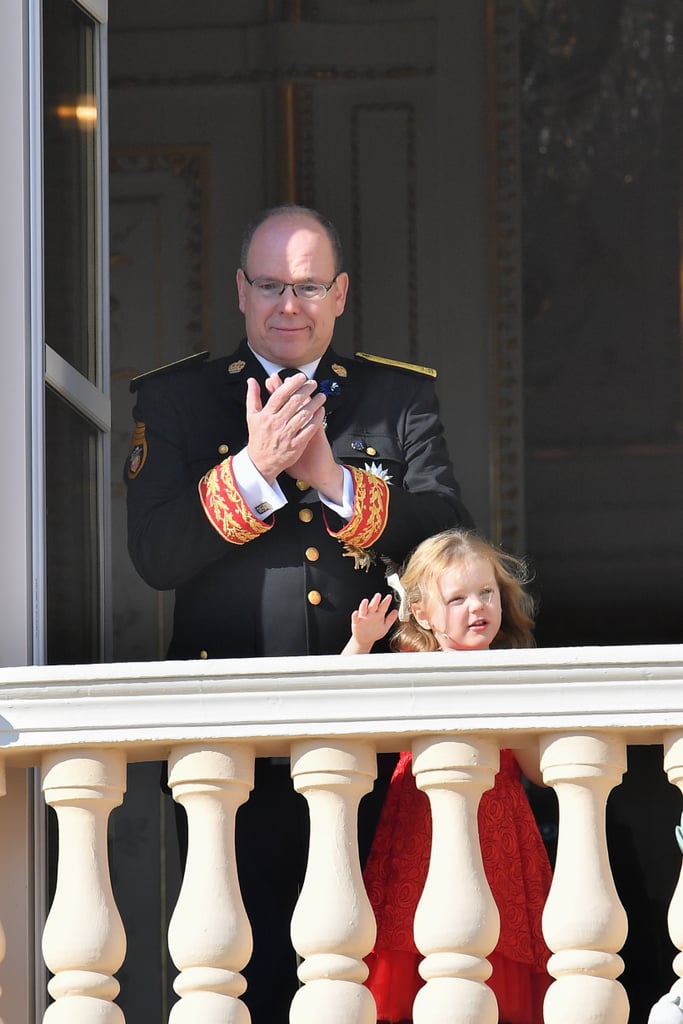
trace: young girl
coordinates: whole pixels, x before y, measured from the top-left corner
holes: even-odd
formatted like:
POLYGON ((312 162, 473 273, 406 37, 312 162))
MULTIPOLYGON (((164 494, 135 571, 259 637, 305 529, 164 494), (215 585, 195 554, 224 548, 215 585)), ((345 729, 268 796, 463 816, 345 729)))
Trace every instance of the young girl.
MULTIPOLYGON (((401 608, 390 611, 391 596, 376 595, 362 603, 352 617, 352 636, 343 653, 367 653, 399 618, 391 647, 403 651, 469 651, 500 647, 532 647, 533 601, 523 590, 524 564, 472 533, 454 529, 427 539, 413 552, 400 578, 401 608)), ((500 938, 489 959, 494 971, 488 983, 497 997, 500 1021, 506 1024, 543 1024, 542 999, 551 980, 544 967, 550 954, 541 935, 541 913, 552 881, 549 860, 520 779, 520 767, 535 781, 541 781, 537 760, 527 751, 503 750, 494 788, 484 793, 479 806, 478 821, 484 868, 500 914, 500 938)), ((363 877, 378 922, 375 948, 366 960, 371 971, 366 983, 376 999, 379 1023, 397 1024, 411 1021, 413 999, 423 982, 416 969, 421 959, 412 939, 412 920, 426 878, 431 846, 431 822, 428 798, 414 785, 410 753, 403 753, 394 772, 363 877)))

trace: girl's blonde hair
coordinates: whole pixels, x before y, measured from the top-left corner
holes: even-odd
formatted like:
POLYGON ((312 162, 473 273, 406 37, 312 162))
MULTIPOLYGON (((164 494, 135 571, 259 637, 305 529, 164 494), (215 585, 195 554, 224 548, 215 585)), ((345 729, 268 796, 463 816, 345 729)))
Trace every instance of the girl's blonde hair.
MULTIPOLYGON (((405 593, 406 614, 415 603, 425 603, 432 599, 440 576, 454 565, 472 558, 484 558, 492 565, 500 593, 502 613, 501 627, 491 646, 495 648, 525 648, 533 646, 534 600, 523 588, 530 578, 525 561, 503 551, 472 531, 453 529, 438 534, 424 541, 413 551, 400 575, 400 580, 405 593)), ((433 633, 420 626, 411 611, 408 620, 399 622, 390 642, 393 649, 406 651, 434 651, 440 648, 433 633)))

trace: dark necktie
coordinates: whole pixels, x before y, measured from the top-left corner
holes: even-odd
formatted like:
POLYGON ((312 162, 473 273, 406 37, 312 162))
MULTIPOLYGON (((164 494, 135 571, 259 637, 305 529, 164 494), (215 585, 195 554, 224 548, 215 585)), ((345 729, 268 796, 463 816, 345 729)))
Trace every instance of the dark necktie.
MULTIPOLYGON (((280 378, 283 382, 294 375, 302 372, 304 372, 295 367, 292 368, 288 367, 277 371, 280 378)), ((265 377, 261 384, 261 394, 263 403, 265 404, 270 396, 265 387, 265 377)))
POLYGON ((298 373, 304 372, 295 367, 294 368, 288 367, 282 369, 278 371, 278 375, 279 375, 282 381, 287 379, 298 373))

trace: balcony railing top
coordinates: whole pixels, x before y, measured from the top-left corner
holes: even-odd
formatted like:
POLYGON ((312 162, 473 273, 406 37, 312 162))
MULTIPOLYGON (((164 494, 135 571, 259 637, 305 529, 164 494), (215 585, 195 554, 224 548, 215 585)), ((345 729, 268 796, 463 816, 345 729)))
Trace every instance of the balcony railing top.
POLYGON ((402 735, 504 731, 509 745, 524 745, 524 737, 539 730, 592 729, 624 730, 627 742, 656 744, 667 730, 683 728, 683 645, 582 647, 474 652, 197 661, 0 668, 0 755, 8 762, 30 764, 45 748, 84 745, 127 745, 142 758, 163 757, 172 743, 225 739, 247 739, 263 755, 287 753, 292 739, 308 737, 372 737, 379 749, 400 750, 402 735))
MULTIPOLYGON (((588 1019, 605 1024, 627 1024, 630 1005, 619 979, 628 923, 611 874, 606 837, 606 800, 627 769, 626 743, 664 744, 663 766, 670 782, 683 790, 683 644, 461 653, 107 664, 0 669, 0 791, 6 788, 3 868, 6 890, 13 865, 18 881, 10 896, 27 890, 25 867, 33 851, 32 825, 17 794, 27 794, 26 772, 4 772, 6 765, 40 765, 43 792, 58 816, 58 885, 43 932, 42 948, 53 999, 44 1020, 86 1024, 95 1019, 124 1024, 115 1001, 126 948, 125 928, 116 908, 108 865, 110 811, 123 801, 128 779, 127 761, 168 760, 170 789, 187 811, 190 851, 168 934, 168 948, 178 970, 173 1022, 219 1019, 247 1019, 239 1008, 252 938, 239 894, 235 849, 237 807, 258 793, 253 754, 290 755, 292 783, 308 802, 310 841, 305 878, 291 923, 292 943, 302 962, 290 1019, 299 1024, 331 1019, 368 1024, 376 1017, 363 966, 375 936, 373 914, 362 883, 355 831, 360 798, 372 788, 376 750, 412 749, 416 783, 429 797, 435 842, 414 925, 425 980, 412 1013, 417 1024, 442 1019, 445 990, 452 1024, 498 1019, 495 1001, 486 983, 499 920, 485 877, 477 827, 479 798, 495 782, 499 746, 537 746, 545 783, 555 788, 559 813, 554 881, 544 906, 543 933, 551 952, 544 1018, 550 1024, 588 1019), (17 844, 21 855, 12 859, 10 842, 17 844)), ((28 1019, 11 1006, 29 1004, 26 947, 27 921, 6 897, 1 917, 10 941, 2 971, 4 1019, 28 1019)), ((683 889, 678 885, 669 909, 670 933, 677 950, 683 949, 683 889)), ((676 956, 674 993, 683 988, 676 956)))

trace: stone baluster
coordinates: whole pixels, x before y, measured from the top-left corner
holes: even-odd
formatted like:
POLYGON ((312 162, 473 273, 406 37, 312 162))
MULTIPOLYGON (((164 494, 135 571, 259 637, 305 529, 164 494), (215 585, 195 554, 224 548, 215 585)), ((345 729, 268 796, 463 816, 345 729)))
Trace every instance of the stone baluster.
POLYGON ((544 1010, 546 1024, 572 1024, 589 1018, 595 1024, 626 1024, 629 1014, 629 1003, 623 986, 616 980, 623 970, 623 960, 618 954, 627 937, 627 919, 615 888, 608 857, 605 823, 606 802, 612 788, 620 783, 626 767, 626 747, 622 739, 610 734, 579 734, 552 734, 540 740, 541 766, 545 782, 555 789, 559 806, 559 830, 557 854, 553 880, 543 917, 544 937, 553 954, 548 963, 549 973, 555 978, 546 995, 544 1010))
POLYGON ((362 882, 357 839, 357 812, 361 797, 371 790, 376 772, 376 759, 372 746, 364 742, 348 740, 321 745, 319 741, 294 742, 291 753, 291 770, 296 790, 304 795, 309 806, 310 824, 309 854, 304 884, 292 918, 291 930, 293 946, 304 959, 297 972, 304 985, 296 993, 290 1011, 290 1024, 375 1024, 376 1016, 373 997, 364 984, 368 971, 363 959, 372 949, 375 936, 374 916, 362 882))
POLYGON ((172 751, 168 764, 168 781, 174 797, 186 810, 188 821, 188 843, 187 860, 180 894, 170 922, 168 944, 173 961, 180 972, 174 983, 175 990, 181 998, 173 1005, 168 1024, 248 1024, 251 1016, 240 998, 246 988, 246 981, 241 973, 252 953, 252 934, 240 892, 236 863, 235 824, 237 809, 247 800, 254 783, 254 749, 239 743, 220 743, 211 746, 193 745, 179 747, 172 751))
POLYGON ((414 923, 415 943, 425 957, 418 970, 427 983, 418 991, 413 1010, 414 1024, 495 1024, 498 1018, 496 998, 485 982, 491 975, 491 966, 486 958, 495 946, 499 932, 499 915, 485 875, 479 841, 477 811, 482 794, 492 787, 499 764, 499 747, 487 738, 471 737, 447 740, 424 737, 413 742, 413 770, 417 785, 429 797, 432 820, 432 850, 425 886, 417 908, 414 923))
MULTIPOLYGON (((683 866, 668 910, 668 926, 672 942, 679 951, 673 962, 673 966, 677 979, 670 989, 672 993, 683 996, 683 938, 683 866)), ((675 785, 683 792, 683 732, 673 732, 665 738, 664 749, 664 766, 670 782, 675 785)))
POLYGON ((110 811, 122 802, 126 781, 126 756, 121 750, 71 750, 50 752, 42 758, 43 788, 46 802, 56 810, 59 832, 58 868, 55 896, 44 928, 42 946, 45 963, 54 974, 47 987, 55 1001, 47 1008, 43 1020, 47 1024, 124 1024, 123 1012, 113 1001, 120 990, 114 975, 124 961, 126 945, 124 928, 112 894, 107 851, 107 830, 110 811))

